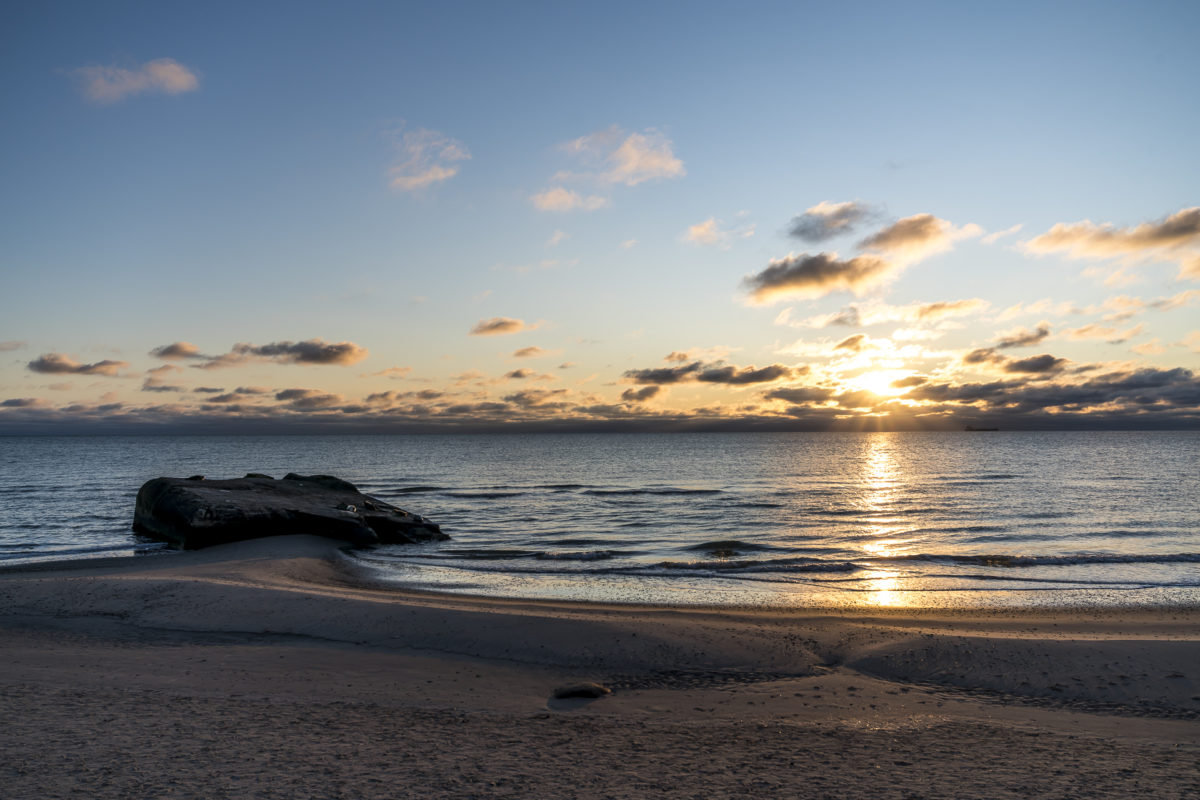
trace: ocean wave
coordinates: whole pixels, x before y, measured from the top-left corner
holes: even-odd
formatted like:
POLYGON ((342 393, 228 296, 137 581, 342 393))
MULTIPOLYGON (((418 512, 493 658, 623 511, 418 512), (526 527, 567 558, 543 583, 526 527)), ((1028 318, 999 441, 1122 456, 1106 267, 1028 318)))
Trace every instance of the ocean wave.
POLYGON ((932 554, 910 554, 873 559, 881 563, 902 562, 920 562, 1000 567, 1066 566, 1094 564, 1145 564, 1200 563, 1200 553, 1145 554, 1078 553, 1058 555, 1021 555, 999 554, 976 555, 932 554))
POLYGON ((723 493, 722 489, 689 489, 668 487, 663 488, 619 489, 587 489, 582 494, 597 496, 626 496, 649 495, 660 496, 683 495, 710 495, 723 493))
POLYGON ((735 540, 717 540, 697 544, 680 548, 681 550, 695 552, 703 552, 713 556, 724 557, 750 552, 761 552, 779 549, 768 545, 763 545, 735 540))
POLYGON ((444 491, 440 493, 445 496, 462 499, 500 499, 523 496, 527 493, 523 491, 444 491))
POLYGON ((590 561, 607 560, 612 558, 617 554, 613 551, 607 550, 579 551, 550 551, 537 553, 535 557, 539 560, 566 561, 590 561))
POLYGON ((862 565, 849 561, 817 560, 806 558, 781 558, 779 559, 751 559, 724 561, 663 561, 651 566, 668 570, 708 571, 731 572, 778 572, 783 573, 836 572, 852 572, 864 569, 862 565))
POLYGON ((387 496, 423 493, 433 493, 449 491, 448 489, 442 487, 432 486, 414 486, 401 488, 380 490, 374 493, 387 496))

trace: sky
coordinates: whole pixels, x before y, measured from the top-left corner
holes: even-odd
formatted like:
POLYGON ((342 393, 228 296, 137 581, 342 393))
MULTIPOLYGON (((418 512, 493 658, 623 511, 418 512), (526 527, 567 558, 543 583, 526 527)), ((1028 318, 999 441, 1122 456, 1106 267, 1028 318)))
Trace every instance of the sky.
POLYGON ((970 3, 77 3, 16 1, 0 6, 0 433, 645 430, 960 430, 967 425, 1021 429, 1200 428, 1200 47, 1200 3, 970 3))

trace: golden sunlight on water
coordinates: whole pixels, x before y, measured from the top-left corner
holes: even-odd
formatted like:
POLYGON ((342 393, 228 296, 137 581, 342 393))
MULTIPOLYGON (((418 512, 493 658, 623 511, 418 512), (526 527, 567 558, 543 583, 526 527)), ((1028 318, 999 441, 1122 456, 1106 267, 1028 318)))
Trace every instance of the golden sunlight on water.
MULTIPOLYGON (((868 437, 860 480, 863 487, 861 497, 866 510, 875 518, 869 528, 874 539, 861 545, 865 555, 876 558, 883 558, 900 554, 899 548, 908 543, 908 539, 896 537, 905 529, 897 524, 892 515, 898 493, 897 487, 904 477, 896 455, 899 438, 888 434, 876 434, 868 437)), ((896 606, 907 605, 902 595, 896 590, 902 589, 899 572, 882 571, 868 577, 870 604, 880 606, 896 606)))

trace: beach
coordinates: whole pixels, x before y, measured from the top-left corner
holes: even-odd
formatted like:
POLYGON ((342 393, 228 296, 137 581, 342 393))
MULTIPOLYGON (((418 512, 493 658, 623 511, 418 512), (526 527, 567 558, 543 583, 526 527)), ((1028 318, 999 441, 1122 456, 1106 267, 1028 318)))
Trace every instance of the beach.
POLYGON ((179 554, 10 567, 0 572, 0 784, 9 798, 106 797, 704 797, 1189 797, 1200 793, 1200 614, 1193 608, 1052 610, 752 609, 584 604, 414 592, 380 581, 328 539, 280 536, 179 554), (612 691, 599 698, 555 698, 557 688, 592 681, 612 691))

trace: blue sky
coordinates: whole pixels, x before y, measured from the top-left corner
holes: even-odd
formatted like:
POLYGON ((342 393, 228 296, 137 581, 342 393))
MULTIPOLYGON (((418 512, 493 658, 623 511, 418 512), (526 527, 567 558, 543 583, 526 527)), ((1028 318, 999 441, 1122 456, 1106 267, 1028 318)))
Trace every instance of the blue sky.
POLYGON ((242 424, 381 429, 552 426, 960 427, 964 419, 1019 425, 1196 425, 1200 293, 1200 158, 1197 154, 1200 8, 1195 3, 907 4, 288 4, 8 3, 0 13, 0 96, 7 112, 0 136, 0 426, 4 431, 242 424), (829 223, 836 207, 854 220, 810 239, 791 234, 797 219, 829 223), (492 336, 469 332, 492 318, 514 321, 492 336), (785 281, 753 296, 774 263, 785 281), (164 358, 151 352, 180 341, 191 344, 164 358))

